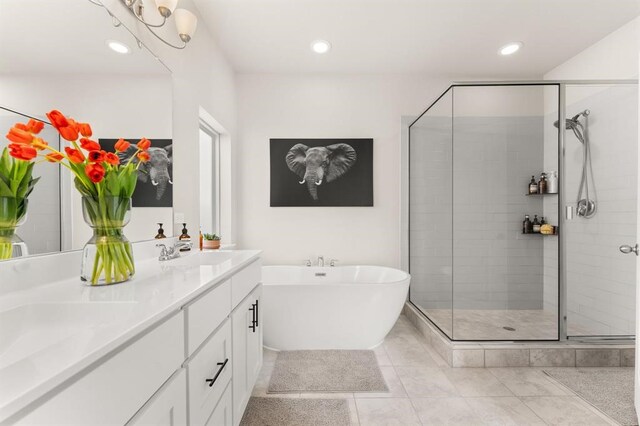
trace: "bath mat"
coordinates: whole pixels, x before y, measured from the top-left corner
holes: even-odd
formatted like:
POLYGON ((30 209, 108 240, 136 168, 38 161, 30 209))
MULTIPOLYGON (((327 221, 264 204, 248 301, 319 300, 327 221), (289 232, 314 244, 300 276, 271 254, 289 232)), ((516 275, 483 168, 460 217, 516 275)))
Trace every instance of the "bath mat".
POLYGON ((615 368, 556 368, 543 371, 548 375, 572 390, 596 408, 623 425, 639 425, 634 408, 634 368, 615 368))
POLYGON ((350 425, 350 414, 347 399, 313 399, 285 398, 251 397, 241 422, 240 426, 280 426, 323 425, 329 426, 340 425, 350 425))
POLYGON ((388 389, 377 362, 374 352, 369 350, 302 350, 300 351, 282 351, 278 354, 268 388, 268 393, 331 392, 386 392, 388 389))

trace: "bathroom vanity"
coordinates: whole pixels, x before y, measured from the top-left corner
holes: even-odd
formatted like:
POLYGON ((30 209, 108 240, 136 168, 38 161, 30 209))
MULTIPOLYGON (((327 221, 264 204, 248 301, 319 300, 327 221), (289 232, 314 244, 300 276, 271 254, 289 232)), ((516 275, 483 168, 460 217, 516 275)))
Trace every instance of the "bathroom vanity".
POLYGON ((134 244, 137 273, 131 282, 103 287, 83 286, 77 277, 78 252, 15 261, 0 265, 4 291, 0 296, 0 424, 72 424, 239 425, 262 364, 261 264, 258 250, 195 252, 174 260, 159 262, 151 243, 134 244))

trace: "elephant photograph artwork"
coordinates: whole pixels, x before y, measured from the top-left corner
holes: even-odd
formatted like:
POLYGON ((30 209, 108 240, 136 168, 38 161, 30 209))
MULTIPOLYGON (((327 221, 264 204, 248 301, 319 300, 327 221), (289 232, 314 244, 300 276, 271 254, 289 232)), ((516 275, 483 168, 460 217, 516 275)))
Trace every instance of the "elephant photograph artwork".
POLYGON ((373 206, 373 139, 270 139, 271 207, 304 206, 373 206))
MULTIPOLYGON (((172 139, 151 139, 151 146, 148 150, 151 159, 146 163, 142 163, 138 169, 138 181, 132 199, 132 207, 172 207, 173 203, 172 158, 172 139)), ((141 138, 124 139, 132 143, 128 150, 118 154, 121 162, 128 161, 136 151, 135 143, 141 138)), ((117 139, 99 139, 99 142, 103 148, 108 151, 113 151, 117 139)), ((137 163, 137 157, 132 160, 137 163)))

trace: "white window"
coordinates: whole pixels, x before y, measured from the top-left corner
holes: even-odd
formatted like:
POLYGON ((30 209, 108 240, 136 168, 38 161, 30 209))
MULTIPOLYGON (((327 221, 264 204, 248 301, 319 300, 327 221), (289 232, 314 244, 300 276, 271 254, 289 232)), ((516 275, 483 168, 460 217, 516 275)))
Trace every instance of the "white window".
POLYGON ((220 226, 220 218, 221 214, 220 201, 220 134, 202 120, 200 121, 199 142, 199 154, 200 180, 199 185, 200 213, 200 222, 202 233, 221 233, 220 226))

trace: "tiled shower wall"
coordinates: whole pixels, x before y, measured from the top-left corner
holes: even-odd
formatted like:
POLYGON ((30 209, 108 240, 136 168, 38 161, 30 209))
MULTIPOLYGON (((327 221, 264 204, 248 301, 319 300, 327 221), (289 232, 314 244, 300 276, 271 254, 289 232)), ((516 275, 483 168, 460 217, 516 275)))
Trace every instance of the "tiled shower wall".
MULTIPOLYGON (((570 85, 566 88, 567 100, 567 118, 585 109, 589 109, 589 135, 598 209, 596 215, 590 219, 575 217, 567 222, 561 232, 565 233, 567 260, 567 326, 570 335, 630 335, 635 333, 635 257, 619 253, 618 247, 623 244, 636 244, 637 152, 638 111, 637 106, 637 87, 632 85, 597 86, 570 85)), ((566 131, 566 178, 565 192, 567 204, 575 207, 582 168, 582 146, 571 131, 566 131)), ((557 250, 551 245, 545 245, 545 290, 557 287, 557 250)), ((545 152, 550 152, 557 144, 557 134, 546 131, 545 136, 545 152)), ((545 291, 545 309, 555 309, 558 301, 545 291)), ((555 200, 545 197, 545 211, 556 209, 555 200)), ((550 168, 549 159, 545 157, 545 169, 550 168)))
POLYGON ((525 196, 528 179, 542 170, 543 158, 543 117, 455 117, 455 138, 452 145, 452 117, 424 117, 411 130, 410 157, 410 266, 412 277, 411 300, 424 309, 451 309, 453 300, 456 309, 542 309, 543 300, 542 237, 521 234, 524 213, 542 215, 542 199, 525 196))

